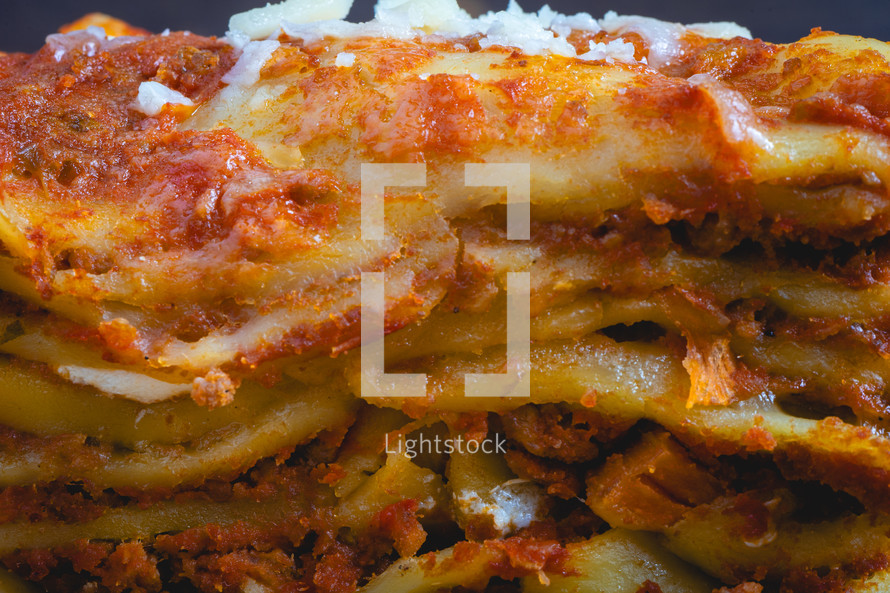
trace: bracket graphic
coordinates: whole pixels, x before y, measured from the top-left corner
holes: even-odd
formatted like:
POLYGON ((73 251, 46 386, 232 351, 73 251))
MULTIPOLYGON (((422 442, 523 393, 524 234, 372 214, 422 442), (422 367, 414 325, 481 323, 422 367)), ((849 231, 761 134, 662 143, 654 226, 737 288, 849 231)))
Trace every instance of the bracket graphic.
MULTIPOLYGON (((505 373, 466 374, 465 379, 465 397, 530 397, 530 272, 507 272, 507 367, 505 373)), ((471 187, 494 186, 507 188, 507 239, 528 241, 530 237, 530 164, 496 163, 482 163, 465 165, 465 185, 471 187)))
MULTIPOLYGON (((426 374, 386 373, 384 367, 385 289, 383 272, 361 272, 361 397, 426 397, 426 374)), ((465 397, 530 397, 530 272, 507 272, 507 364, 505 373, 472 373, 465 376, 465 397)), ((507 187, 507 240, 530 240, 530 166, 526 164, 500 163, 465 164, 465 186, 470 187, 507 187)), ((385 235, 384 214, 384 193, 386 187, 416 187, 426 185, 426 165, 420 164, 361 164, 361 240, 382 241, 385 235)))
MULTIPOLYGON (((384 272, 361 272, 361 329, 360 392, 362 398, 385 397, 425 397, 427 378, 425 374, 386 373, 384 363, 385 303, 384 272)), ((361 167, 361 236, 364 241, 384 241, 384 194, 386 186, 426 186, 426 164, 375 164, 363 163, 361 167)))

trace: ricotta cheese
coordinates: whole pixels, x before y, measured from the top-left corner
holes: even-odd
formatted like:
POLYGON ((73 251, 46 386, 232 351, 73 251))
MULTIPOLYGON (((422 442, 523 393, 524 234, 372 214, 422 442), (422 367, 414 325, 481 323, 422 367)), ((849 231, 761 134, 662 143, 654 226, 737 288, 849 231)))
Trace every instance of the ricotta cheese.
POLYGON ((472 490, 461 491, 456 497, 456 502, 460 512, 468 516, 489 516, 495 530, 505 536, 530 525, 533 521, 541 518, 545 498, 540 489, 534 484, 517 480, 499 485, 488 492, 478 493, 472 490))

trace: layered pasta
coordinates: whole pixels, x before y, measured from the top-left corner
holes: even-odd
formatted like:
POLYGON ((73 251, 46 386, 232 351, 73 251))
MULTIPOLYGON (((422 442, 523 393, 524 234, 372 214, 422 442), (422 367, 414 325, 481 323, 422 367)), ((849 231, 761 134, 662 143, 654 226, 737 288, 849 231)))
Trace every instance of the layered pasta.
POLYGON ((233 17, 228 35, 210 39, 185 32, 148 33, 103 15, 91 15, 51 36, 35 54, 0 54, 0 560, 0 587, 22 591, 431 592, 439 591, 656 593, 884 591, 890 584, 890 450, 887 397, 890 380, 890 281, 886 235, 890 228, 890 47, 879 41, 815 30, 797 43, 771 45, 726 22, 684 26, 645 18, 524 12, 516 6, 474 19, 448 0, 380 4, 372 23, 345 23, 349 3, 289 1, 233 17), (370 277, 379 281, 379 311, 369 308, 370 277), (477 378, 494 376, 507 391, 485 390, 477 378), (370 394, 369 372, 388 389, 370 394), (372 347, 383 365, 369 370, 372 347), (371 324, 385 337, 369 342, 371 324))

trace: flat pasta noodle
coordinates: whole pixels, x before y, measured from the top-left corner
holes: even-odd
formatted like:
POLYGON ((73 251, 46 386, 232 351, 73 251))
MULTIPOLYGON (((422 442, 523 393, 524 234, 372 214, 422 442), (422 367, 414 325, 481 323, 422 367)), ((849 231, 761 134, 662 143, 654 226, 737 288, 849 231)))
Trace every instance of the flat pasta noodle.
POLYGON ((67 544, 79 540, 152 540, 158 533, 179 532, 209 524, 224 526, 243 521, 258 525, 270 524, 288 514, 304 510, 305 502, 286 498, 258 502, 248 500, 222 503, 206 501, 171 502, 165 501, 146 509, 132 506, 107 510, 103 516, 86 523, 72 524, 60 524, 56 522, 16 523, 6 523, 0 526, 0 553, 6 554, 19 550, 50 548, 67 544))
POLYGON ((732 499, 720 499, 694 511, 666 531, 663 540, 666 547, 674 553, 719 578, 732 580, 731 570, 744 571, 763 567, 773 576, 780 576, 796 569, 816 569, 840 566, 864 559, 878 557, 885 553, 888 545, 887 518, 864 515, 842 517, 838 519, 809 524, 798 522, 775 511, 775 519, 771 515, 766 532, 730 540, 719 538, 719 544, 715 546, 714 533, 745 533, 744 522, 732 499))
MULTIPOLYGON (((662 548, 651 535, 613 529, 584 542, 567 545, 566 575, 549 574, 542 572, 523 577, 521 587, 523 592, 595 590, 619 593, 635 593, 648 581, 659 586, 667 593, 703 593, 712 591, 713 583, 662 548)), ((432 553, 417 558, 403 559, 373 579, 361 589, 362 593, 389 591, 401 593, 425 593, 458 586, 478 587, 496 575, 491 567, 500 557, 500 549, 482 544, 475 544, 478 548, 474 554, 456 555, 452 548, 432 553)))
MULTIPOLYGON (((579 340, 533 344, 531 349, 532 369, 530 398, 464 398, 464 374, 501 371, 504 353, 495 351, 479 356, 450 355, 426 367, 415 368, 429 373, 428 396, 418 402, 416 398, 380 398, 376 403, 423 414, 472 409, 508 412, 528 403, 540 404, 566 402, 593 407, 599 414, 623 420, 649 419, 694 441, 719 442, 730 445, 735 451, 760 450, 764 447, 771 452, 800 448, 818 459, 842 459, 846 463, 882 474, 890 469, 887 441, 880 429, 850 425, 830 416, 820 420, 794 416, 781 408, 773 394, 764 394, 727 405, 686 407, 689 388, 688 376, 676 354, 659 345, 629 342, 618 343, 607 337, 594 334, 579 340), (747 439, 753 426, 768 436, 765 443, 747 439)), ((828 468, 823 472, 815 466, 810 473, 833 486, 867 495, 872 504, 883 500, 889 487, 878 478, 863 484, 841 479, 828 468)), ((348 376, 356 393, 357 379, 354 367, 348 376)))
POLYGON ((0 400, 0 423, 15 430, 47 436, 79 434, 98 439, 102 443, 133 450, 142 444, 173 445, 196 440, 204 435, 234 424, 246 425, 254 421, 260 414, 293 396, 287 388, 264 388, 253 382, 247 382, 240 387, 238 399, 230 405, 211 411, 188 398, 148 405, 105 395, 91 387, 67 383, 39 367, 26 367, 5 358, 0 360, 0 379, 7 390, 0 400))
POLYGON ((135 451, 114 451, 86 461, 83 467, 72 467, 66 453, 39 447, 23 451, 3 451, 0 455, 0 485, 6 486, 50 481, 65 478, 83 479, 100 488, 166 488, 197 483, 214 476, 237 474, 253 466, 258 459, 271 456, 284 449, 305 443, 321 431, 346 427, 352 422, 355 403, 349 395, 315 388, 282 398, 266 411, 256 416, 247 424, 235 424, 212 431, 188 446, 169 446, 151 445, 135 451))
POLYGON ((446 507, 445 489, 441 476, 430 470, 416 465, 405 454, 389 453, 382 467, 366 479, 340 501, 336 508, 336 525, 348 527, 358 533, 368 530, 375 519, 389 506, 404 500, 412 500, 416 501, 420 515, 424 516, 443 511, 446 507))
POLYGON ((665 593, 687 593, 708 592, 714 590, 714 583, 693 567, 673 556, 650 534, 614 528, 587 541, 567 545, 568 558, 566 575, 548 575, 546 584, 538 577, 524 577, 522 588, 524 593, 541 593, 547 591, 558 593, 567 593, 571 591, 606 591, 617 593, 635 593, 648 582, 654 583, 665 593))

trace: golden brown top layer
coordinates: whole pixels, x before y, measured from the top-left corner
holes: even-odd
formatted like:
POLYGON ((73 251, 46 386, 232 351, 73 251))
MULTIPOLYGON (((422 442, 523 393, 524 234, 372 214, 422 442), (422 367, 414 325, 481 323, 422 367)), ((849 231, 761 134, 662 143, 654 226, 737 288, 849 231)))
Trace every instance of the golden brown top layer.
MULTIPOLYGON (((657 69, 644 64, 525 54, 507 47, 479 47, 478 38, 359 38, 306 41, 286 37, 239 50, 225 42, 184 33, 101 39, 84 30, 53 37, 37 54, 0 57, 0 237, 7 253, 0 261, 0 287, 87 328, 112 360, 204 375, 212 369, 253 368, 262 361, 294 354, 338 352, 358 344, 358 272, 387 270, 387 328, 392 331, 424 316, 449 293, 461 289, 459 222, 505 201, 503 189, 464 187, 463 166, 471 162, 517 162, 530 164, 532 215, 537 222, 571 221, 593 228, 618 211, 642 212, 655 225, 681 220, 699 226, 710 214, 733 217, 737 240, 786 237, 829 246, 838 239, 871 239, 888 231, 889 115, 890 48, 876 41, 816 31, 796 44, 774 45, 757 40, 707 38, 688 30, 680 40, 682 57, 657 69), (386 202, 387 236, 380 244, 360 241, 359 172, 363 162, 426 162, 428 187, 390 190, 386 202), (142 94, 152 80, 183 97, 147 116, 142 94)), ((613 34, 576 31, 567 38, 582 54, 591 42, 612 42, 613 34)), ((651 51, 641 34, 625 33, 639 61, 651 51)), ((124 24, 92 19, 81 24, 100 23, 126 33, 124 24)))

